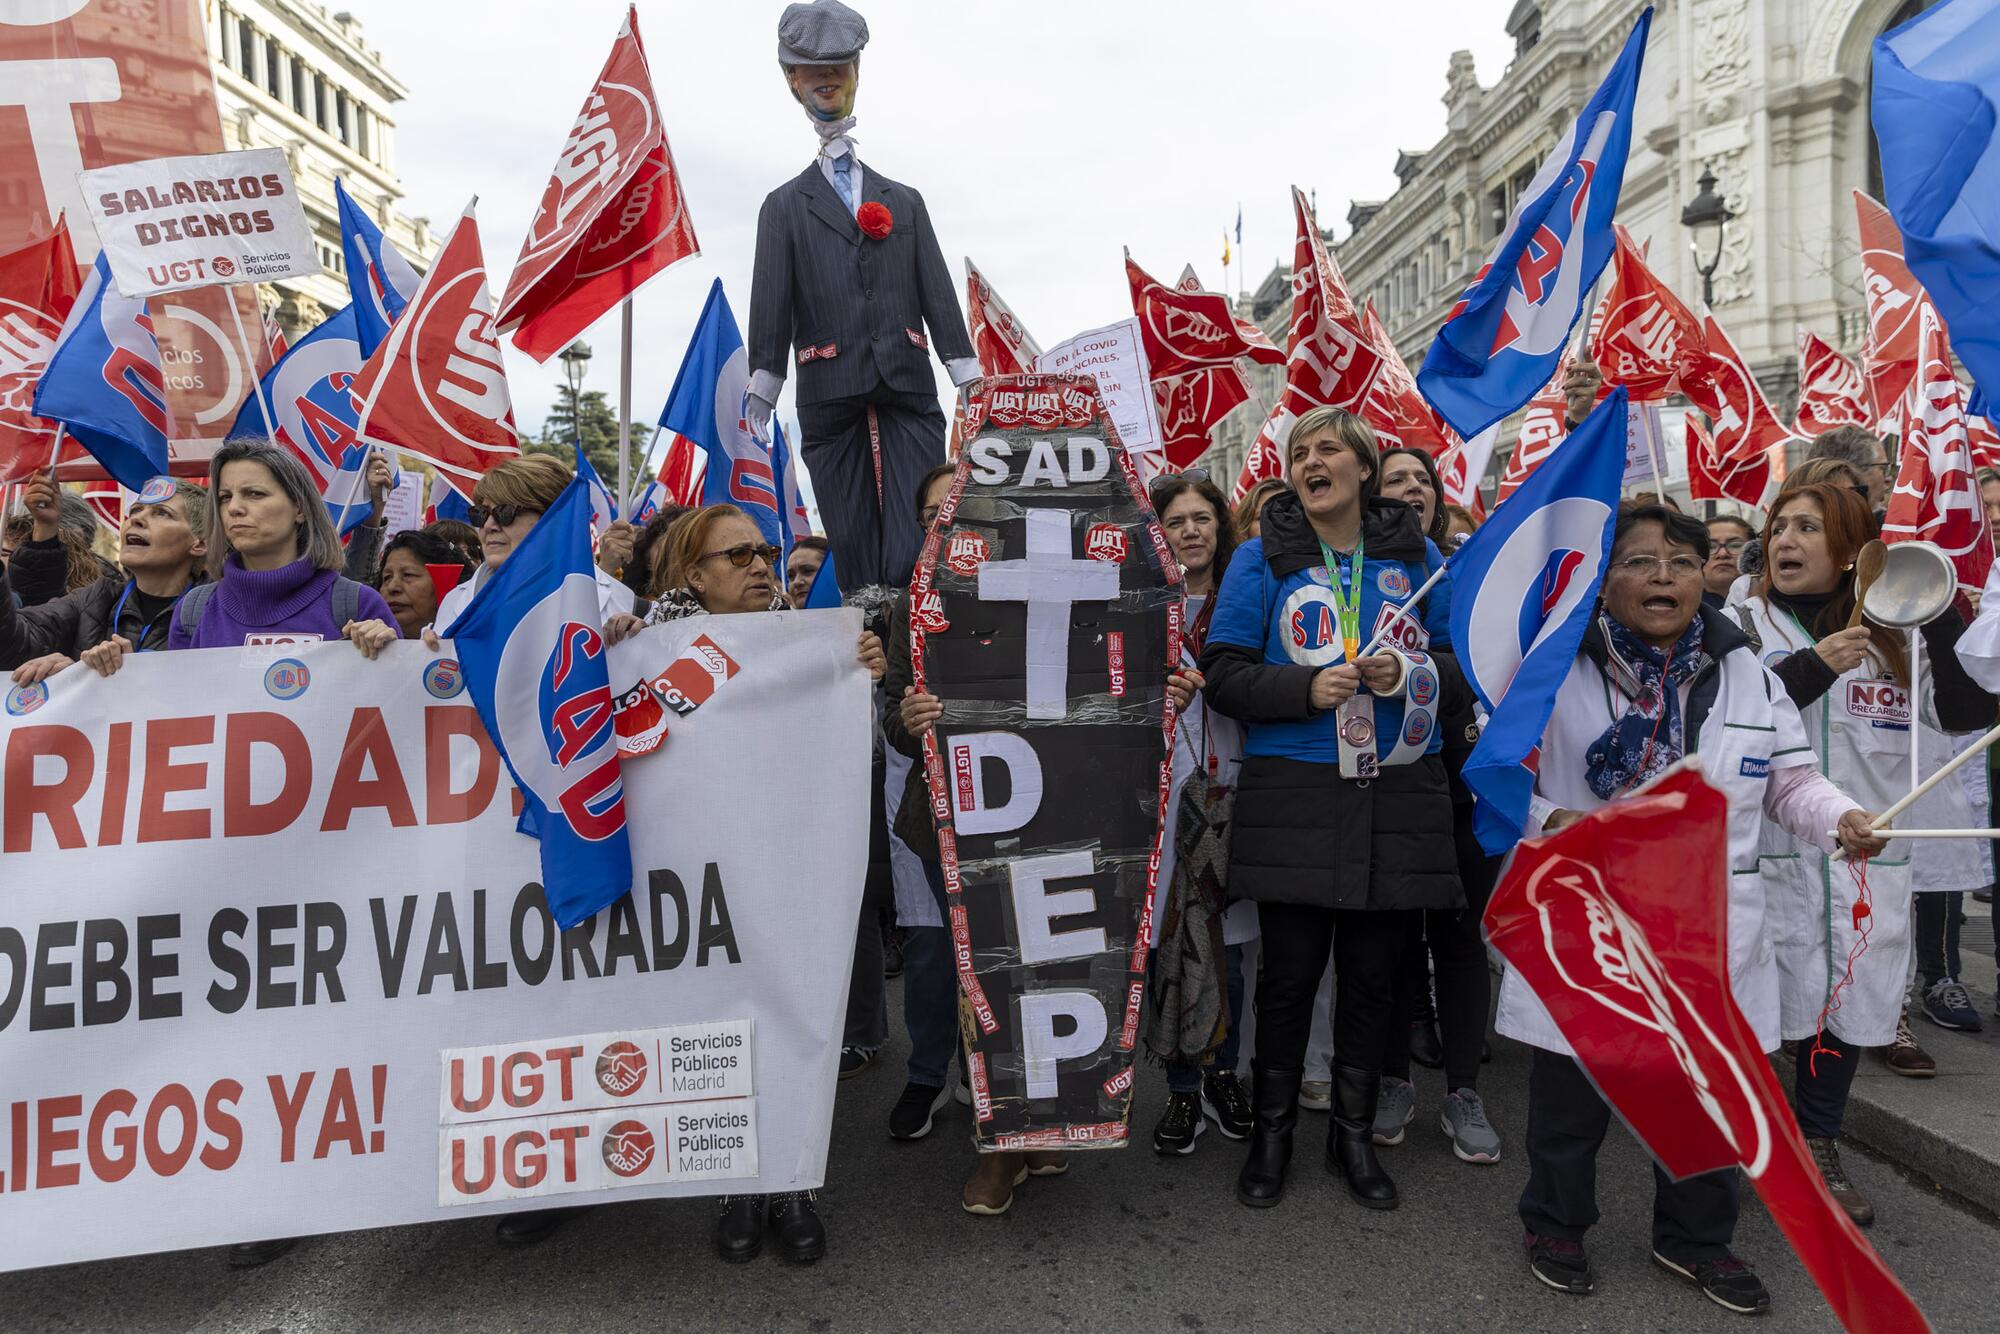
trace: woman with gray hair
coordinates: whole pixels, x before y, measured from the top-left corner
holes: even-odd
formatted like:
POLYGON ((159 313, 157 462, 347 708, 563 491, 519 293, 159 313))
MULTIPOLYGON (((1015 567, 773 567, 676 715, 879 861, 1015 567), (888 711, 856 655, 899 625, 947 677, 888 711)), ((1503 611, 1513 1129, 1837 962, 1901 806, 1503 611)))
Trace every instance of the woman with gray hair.
POLYGON ((231 647, 256 642, 301 644, 347 637, 370 659, 400 636, 391 612, 379 592, 341 576, 344 552, 322 497, 304 467, 291 455, 264 441, 235 441, 225 444, 212 458, 209 475, 208 566, 212 582, 190 591, 176 609, 169 635, 169 648, 231 647))

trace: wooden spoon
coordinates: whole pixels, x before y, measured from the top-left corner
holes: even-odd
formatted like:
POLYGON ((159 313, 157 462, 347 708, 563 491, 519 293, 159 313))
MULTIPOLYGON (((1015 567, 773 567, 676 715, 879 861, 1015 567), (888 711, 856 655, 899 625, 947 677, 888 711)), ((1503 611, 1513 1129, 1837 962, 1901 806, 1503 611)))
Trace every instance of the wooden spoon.
POLYGON ((1863 624, 1863 605, 1867 591, 1879 577, 1885 566, 1887 553, 1885 544, 1877 538, 1865 544, 1857 554, 1854 569, 1854 589, 1855 603, 1847 624, 1849 630, 1863 624))

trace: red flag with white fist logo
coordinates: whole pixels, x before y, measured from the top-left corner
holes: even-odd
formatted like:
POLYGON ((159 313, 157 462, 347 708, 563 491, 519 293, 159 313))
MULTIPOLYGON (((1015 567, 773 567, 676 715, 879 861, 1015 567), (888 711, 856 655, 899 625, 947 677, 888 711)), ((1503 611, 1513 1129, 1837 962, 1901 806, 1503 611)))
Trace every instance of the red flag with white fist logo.
POLYGON ((498 462, 520 453, 501 351, 496 338, 476 219, 470 204, 391 331, 355 377, 351 392, 362 402, 356 437, 420 456, 473 482, 498 462))
POLYGON ((1880 533, 1885 542, 1920 540, 1937 544, 1952 560, 1959 580, 1961 612, 1971 610, 1964 594, 1982 589, 1995 558, 1991 531, 1984 518, 1974 464, 1963 391, 1954 374, 1943 323, 1926 299, 1919 310, 1918 368, 1903 410, 1905 430, 1900 469, 1880 533))
POLYGON ((656 274, 700 250, 663 125, 634 8, 630 8, 610 54, 568 133, 501 301, 497 322, 518 348, 541 363, 656 274))
POLYGON ((1796 434, 1812 439, 1834 428, 1847 425, 1871 428, 1875 419, 1869 407, 1866 385, 1861 371, 1846 357, 1811 331, 1799 330, 1799 400, 1794 423, 1796 434))
POLYGON ((1674 1178, 1740 1166, 1831 1307, 1849 1330, 1909 1331, 1929 1328, 1914 1302, 1831 1196, 1813 1163, 1762 1047, 1732 994, 1727 962, 1728 802, 1691 759, 1635 795, 1600 807, 1553 836, 1521 842, 1483 917, 1488 940, 1543 1004, 1597 1091, 1674 1178))

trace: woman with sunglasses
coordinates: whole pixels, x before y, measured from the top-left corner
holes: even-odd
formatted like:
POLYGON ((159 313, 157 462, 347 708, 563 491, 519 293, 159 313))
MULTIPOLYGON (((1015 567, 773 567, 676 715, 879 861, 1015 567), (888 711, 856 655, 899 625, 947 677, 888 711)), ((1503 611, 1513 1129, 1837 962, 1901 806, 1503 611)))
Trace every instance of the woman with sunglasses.
MULTIPOLYGON (((1705 775, 1728 801, 1727 945, 1731 990, 1765 1051, 1776 1049, 1780 1025, 1774 927, 1758 859, 1767 820, 1826 853, 1838 843, 1853 855, 1871 856, 1885 845, 1870 829, 1871 817, 1817 770, 1798 711, 1731 617, 1701 610, 1702 570, 1709 555, 1709 537, 1701 521, 1655 504, 1620 509, 1597 614, 1559 691, 1543 739, 1527 834, 1550 833, 1641 787, 1685 757, 1698 756, 1705 775)), ((1530 1176, 1519 1205, 1531 1275, 1549 1287, 1574 1296, 1594 1292, 1594 1276, 1581 1241, 1596 1220, 1595 1161, 1612 1115, 1548 1013, 1518 974, 1509 969, 1502 984, 1498 1031, 1533 1047, 1525 1143, 1530 1176)), ((1652 1234, 1653 1260, 1731 1311, 1754 1315, 1770 1307, 1763 1283, 1731 1251, 1741 1186, 1735 1167, 1674 1181, 1656 1166, 1652 1234)))
MULTIPOLYGON (((1843 790, 1879 809, 1906 793, 1912 725, 1918 728, 1927 773, 1953 753, 1943 730, 1969 731, 1991 725, 1996 701, 1967 676, 1954 651, 1964 624, 1952 610, 1923 627, 1922 677, 1912 689, 1906 635, 1865 622, 1848 629, 1855 607, 1854 561, 1875 530, 1865 501, 1844 486, 1822 484, 1787 490, 1773 507, 1764 538, 1766 570, 1734 615, 1802 714, 1817 770, 1843 790)), ((1836 1146, 1862 1049, 1895 1044, 1906 1021, 1903 996, 1914 958, 1912 887, 1936 889, 1949 878, 1913 873, 1913 842, 1901 842, 1860 869, 1832 863, 1817 843, 1769 826, 1764 835, 1765 872, 1772 890, 1784 1039, 1797 1042, 1795 1088, 1798 1124, 1829 1191, 1858 1226, 1874 1221, 1873 1203, 1846 1176, 1836 1146)), ((1912 812, 1913 824, 1963 827, 1968 817, 1959 788, 1948 783, 1935 791, 1957 802, 1956 819, 1912 812)))
MULTIPOLYGON (((492 572, 500 567, 571 481, 572 467, 551 455, 529 454, 506 460, 484 474, 475 487, 467 519, 479 535, 483 562, 470 579, 462 581, 439 601, 433 627, 423 631, 426 644, 434 650, 492 572)), ((635 595, 611 573, 594 565, 602 623, 607 640, 615 644, 638 628, 635 595)))
MULTIPOLYGON (((720 615, 789 610, 776 573, 781 553, 742 510, 732 505, 709 505, 682 517, 668 533, 665 575, 669 590, 654 604, 646 623, 658 624, 700 615, 720 615)), ((716 1225, 715 1244, 719 1257, 731 1263, 749 1262, 762 1251, 767 1225, 787 1259, 802 1263, 818 1261, 826 1251, 825 1229, 816 1207, 817 1191, 797 1191, 768 1195, 723 1196, 716 1225)), ((863 630, 857 645, 857 658, 879 682, 887 665, 882 641, 873 631, 863 630)))

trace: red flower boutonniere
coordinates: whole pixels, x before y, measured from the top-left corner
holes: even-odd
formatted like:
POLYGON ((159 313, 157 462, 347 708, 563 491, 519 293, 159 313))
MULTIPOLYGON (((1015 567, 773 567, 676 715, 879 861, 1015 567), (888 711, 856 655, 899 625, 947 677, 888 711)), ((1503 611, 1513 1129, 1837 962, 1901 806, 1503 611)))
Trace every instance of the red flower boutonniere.
POLYGON ((856 213, 856 221, 863 234, 872 239, 881 240, 891 233, 894 223, 893 215, 885 205, 875 201, 869 201, 862 204, 856 213))

